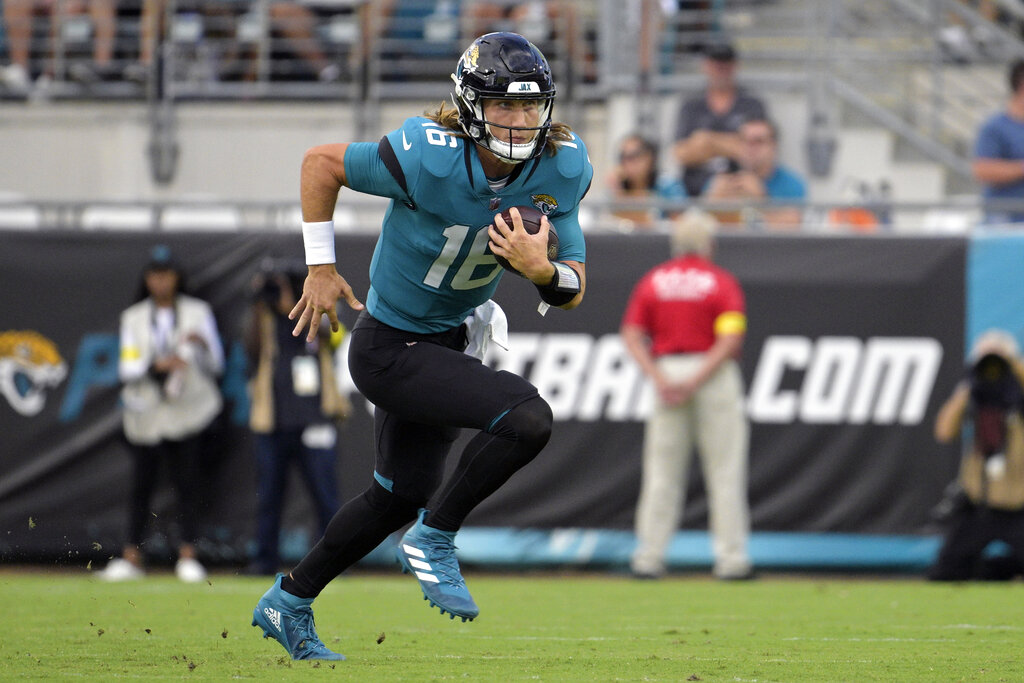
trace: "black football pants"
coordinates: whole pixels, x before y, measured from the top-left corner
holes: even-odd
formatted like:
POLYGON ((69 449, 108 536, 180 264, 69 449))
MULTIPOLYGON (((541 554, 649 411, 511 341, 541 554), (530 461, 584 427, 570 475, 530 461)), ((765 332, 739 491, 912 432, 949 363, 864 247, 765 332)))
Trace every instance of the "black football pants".
POLYGON ((415 519, 418 509, 434 501, 424 522, 435 528, 456 532, 471 510, 535 457, 548 441, 552 423, 551 410, 532 384, 515 374, 492 369, 462 351, 466 344, 464 326, 430 335, 408 333, 383 324, 364 312, 352 331, 349 353, 350 372, 358 389, 375 407, 375 480, 367 491, 346 503, 333 518, 323 537, 284 582, 285 589, 301 597, 315 597, 331 579, 379 545, 387 536, 415 519), (480 431, 467 445, 451 477, 439 493, 446 457, 461 427, 480 431))

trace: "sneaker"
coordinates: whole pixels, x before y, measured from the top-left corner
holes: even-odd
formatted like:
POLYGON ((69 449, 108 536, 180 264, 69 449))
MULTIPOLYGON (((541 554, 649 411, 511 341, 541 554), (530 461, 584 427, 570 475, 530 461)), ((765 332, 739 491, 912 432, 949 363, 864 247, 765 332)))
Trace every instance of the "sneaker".
POLYGON ((648 580, 657 580, 663 578, 666 574, 666 568, 663 562, 655 561, 647 559, 632 558, 630 564, 631 572, 634 578, 648 580))
POLYGON ((341 79, 342 73, 341 67, 337 64, 332 63, 322 68, 318 73, 318 81, 325 83, 333 83, 338 81, 341 79))
POLYGON ((305 599, 290 594, 282 589, 281 584, 284 574, 277 574, 274 585, 262 596, 253 612, 252 626, 262 628, 265 638, 274 637, 288 652, 294 660, 320 659, 325 660, 345 660, 344 655, 329 650, 317 635, 311 606, 313 598, 305 599))
POLYGON ((5 66, 0 66, 0 83, 9 90, 14 93, 25 94, 30 90, 31 82, 29 75, 25 67, 19 64, 10 64, 5 66))
POLYGON ((141 568, 122 558, 115 558, 109 562, 107 566, 101 571, 96 574, 101 580, 111 582, 119 582, 140 579, 146 574, 141 568))
POLYGON ((418 579, 425 598, 432 606, 437 606, 442 614, 449 613, 451 619, 461 617, 463 622, 472 620, 479 615, 479 609, 470 595, 460 571, 455 552, 454 538, 456 532, 448 532, 432 528, 422 523, 427 510, 421 508, 417 521, 402 538, 395 551, 404 573, 411 573, 418 579))
POLYGON ((175 573, 180 580, 187 583, 199 583, 207 579, 207 573, 204 567, 195 558, 182 558, 177 561, 175 568, 175 573))
POLYGON ((149 66, 145 64, 136 62, 126 65, 123 71, 123 78, 128 81, 141 84, 146 82, 149 78, 151 70, 149 66))
POLYGON ((717 571, 714 575, 717 580, 728 582, 736 582, 751 581, 757 578, 756 574, 753 569, 747 569, 743 571, 727 573, 719 573, 717 571))

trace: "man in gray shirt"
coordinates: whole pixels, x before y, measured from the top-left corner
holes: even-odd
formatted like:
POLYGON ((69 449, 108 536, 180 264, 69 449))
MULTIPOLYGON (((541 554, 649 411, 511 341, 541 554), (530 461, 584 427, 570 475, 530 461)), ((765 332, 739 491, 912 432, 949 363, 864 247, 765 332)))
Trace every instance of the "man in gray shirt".
POLYGON ((741 124, 748 119, 762 119, 767 117, 766 107, 761 100, 738 87, 735 80, 737 54, 735 49, 727 43, 713 43, 705 49, 702 69, 707 79, 707 85, 703 93, 684 100, 678 119, 674 150, 676 158, 683 167, 683 181, 689 196, 700 196, 710 176, 717 171, 727 172, 736 169, 742 146, 737 132, 741 124))

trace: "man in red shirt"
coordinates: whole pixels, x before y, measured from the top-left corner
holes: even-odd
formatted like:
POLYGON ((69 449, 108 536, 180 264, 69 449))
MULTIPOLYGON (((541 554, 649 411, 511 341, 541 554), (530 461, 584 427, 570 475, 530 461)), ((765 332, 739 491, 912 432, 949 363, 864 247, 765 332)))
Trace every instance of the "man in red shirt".
POLYGON ((706 213, 691 209, 673 224, 671 240, 673 258, 649 271, 635 287, 624 315, 620 332, 623 343, 657 390, 654 409, 647 422, 644 436, 642 486, 636 517, 638 545, 632 559, 632 570, 638 577, 655 578, 665 573, 665 553, 682 515, 692 446, 697 445, 708 493, 715 576, 722 579, 743 579, 753 575, 747 549, 750 524, 747 497, 747 458, 749 430, 744 408, 744 388, 737 360, 746 329, 744 295, 733 275, 710 262, 716 220, 706 213))

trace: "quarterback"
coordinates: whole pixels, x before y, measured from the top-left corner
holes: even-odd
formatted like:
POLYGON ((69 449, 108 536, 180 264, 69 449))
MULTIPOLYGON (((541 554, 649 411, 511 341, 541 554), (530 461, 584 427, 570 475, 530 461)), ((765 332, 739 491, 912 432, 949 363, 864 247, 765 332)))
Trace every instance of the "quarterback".
POLYGON ((402 527, 414 522, 395 550, 401 567, 416 577, 426 600, 452 619, 473 620, 479 613, 456 561, 454 539, 467 515, 542 450, 551 436, 552 410, 533 385, 513 373, 493 370, 481 362, 479 350, 489 341, 502 344, 505 317, 490 300, 504 271, 494 257, 501 256, 534 285, 543 304, 570 310, 580 303, 586 286, 584 241, 578 218, 579 203, 589 188, 593 173, 583 142, 566 125, 552 121, 555 87, 547 60, 533 44, 515 33, 490 33, 475 40, 458 61, 454 74, 453 108, 443 104, 428 116, 411 118, 376 143, 329 144, 309 149, 302 162, 301 183, 304 246, 309 270, 302 295, 290 316, 297 321, 294 333, 314 339, 323 315, 337 327, 336 302, 341 299, 361 313, 351 333, 349 368, 357 388, 375 407, 375 463, 371 487, 342 506, 314 547, 288 575, 280 575, 255 607, 253 624, 279 641, 294 659, 344 659, 324 645, 314 630, 311 604, 330 581, 402 527), (370 287, 363 304, 336 269, 332 216, 341 186, 391 199, 370 265, 370 287), (445 459, 460 429, 475 430, 449 480, 442 482, 445 459), (534 206, 545 214, 539 232, 529 234, 514 208, 507 223, 500 212, 518 206, 534 206), (548 260, 547 243, 552 224, 560 239, 557 260, 548 260))

